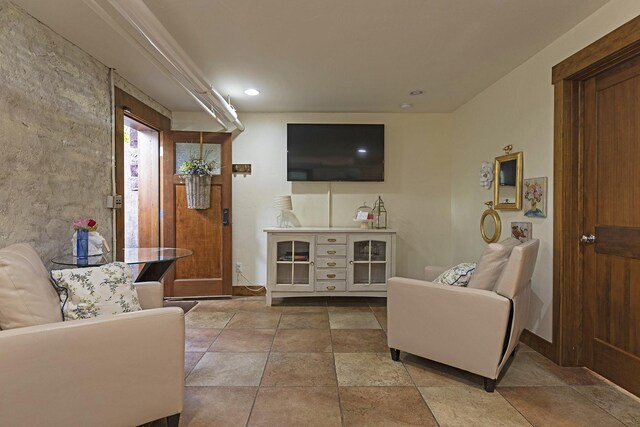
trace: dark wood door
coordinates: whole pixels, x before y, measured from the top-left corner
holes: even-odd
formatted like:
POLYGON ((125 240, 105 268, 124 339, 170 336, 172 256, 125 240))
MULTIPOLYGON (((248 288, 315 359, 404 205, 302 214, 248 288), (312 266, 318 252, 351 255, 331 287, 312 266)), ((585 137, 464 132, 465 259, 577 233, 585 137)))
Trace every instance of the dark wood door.
POLYGON ((163 246, 184 248, 192 250, 194 255, 179 260, 166 274, 164 280, 165 297, 176 297, 231 295, 231 162, 231 133, 210 133, 169 131, 162 134, 161 141, 163 151, 162 170, 162 238, 163 246), (192 155, 199 156, 201 151, 210 160, 216 160, 220 166, 218 173, 212 177, 211 190, 211 203, 209 209, 188 209, 187 204, 186 187, 183 179, 178 172, 182 162, 192 155))
POLYGON ((584 156, 585 166, 583 195, 584 205, 584 234, 595 236, 595 244, 583 243, 584 323, 583 327, 584 359, 589 367, 635 394, 640 395, 640 57, 618 66, 585 82, 584 156))

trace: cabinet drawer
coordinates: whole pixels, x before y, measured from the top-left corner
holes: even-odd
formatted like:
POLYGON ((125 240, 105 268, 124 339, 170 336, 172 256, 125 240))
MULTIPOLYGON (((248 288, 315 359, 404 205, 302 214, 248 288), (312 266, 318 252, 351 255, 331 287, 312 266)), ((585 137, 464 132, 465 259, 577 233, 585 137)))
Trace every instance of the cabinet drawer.
POLYGON ((346 280, 346 269, 317 269, 316 272, 316 279, 321 280, 346 280))
POLYGON ((346 291, 346 281, 317 281, 314 289, 318 292, 342 292, 346 291))
POLYGON ((343 258, 332 258, 325 257, 321 258, 317 258, 316 263, 316 268, 346 268, 346 258, 342 257, 343 258))
POLYGON ((346 245, 318 245, 316 249, 316 254, 319 256, 346 256, 346 245))
POLYGON ((346 244, 347 238, 346 234, 319 234, 317 237, 317 244, 346 244))

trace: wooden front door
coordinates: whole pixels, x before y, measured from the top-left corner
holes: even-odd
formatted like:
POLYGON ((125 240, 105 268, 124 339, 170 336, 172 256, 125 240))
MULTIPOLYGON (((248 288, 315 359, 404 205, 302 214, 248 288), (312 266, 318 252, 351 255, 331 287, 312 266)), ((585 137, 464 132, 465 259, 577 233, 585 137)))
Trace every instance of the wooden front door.
POLYGON ((589 367, 635 394, 640 395, 640 58, 635 58, 584 82, 584 185, 582 194, 584 202, 583 273, 583 326, 584 360, 589 367), (591 235, 595 236, 595 243, 591 242, 591 235))
POLYGON ((162 134, 162 168, 163 172, 162 185, 162 226, 161 230, 163 246, 185 248, 193 251, 193 255, 179 260, 166 274, 164 280, 165 297, 186 297, 231 295, 231 147, 231 133, 191 132, 169 131, 162 134), (187 204, 186 188, 183 177, 179 173, 179 166, 192 155, 199 156, 201 152, 210 160, 215 160, 220 167, 212 178, 210 201, 210 207, 206 209, 188 209, 187 204))

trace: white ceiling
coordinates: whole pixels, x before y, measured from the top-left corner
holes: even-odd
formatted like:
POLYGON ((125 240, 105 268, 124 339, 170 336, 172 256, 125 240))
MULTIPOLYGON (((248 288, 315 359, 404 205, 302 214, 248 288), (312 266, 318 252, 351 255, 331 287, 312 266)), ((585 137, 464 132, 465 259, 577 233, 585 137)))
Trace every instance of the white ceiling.
MULTIPOLYGON (((399 112, 401 102, 413 103, 412 112, 451 112, 591 14, 608 0, 228 0, 144 0, 148 6, 223 96, 230 95, 233 105, 241 112, 399 112), (242 92, 250 86, 262 91, 258 97, 249 97, 242 92), (425 95, 409 97, 409 91, 423 89, 425 95)), ((172 111, 199 111, 197 104, 125 38, 119 35, 81 0, 11 0, 31 14, 108 66, 116 68, 121 75, 172 111)))

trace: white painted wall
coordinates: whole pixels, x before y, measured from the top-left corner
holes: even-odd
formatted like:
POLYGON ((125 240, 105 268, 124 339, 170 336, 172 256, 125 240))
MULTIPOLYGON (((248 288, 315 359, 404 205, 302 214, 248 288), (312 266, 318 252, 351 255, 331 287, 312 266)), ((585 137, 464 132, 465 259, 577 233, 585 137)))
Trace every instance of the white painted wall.
MULTIPOLYGON (((277 211, 272 207, 272 198, 277 195, 292 194, 294 212, 302 226, 328 226, 328 183, 291 183, 286 180, 286 123, 385 123, 385 183, 333 183, 333 227, 352 227, 356 208, 366 201, 370 207, 380 194, 388 211, 389 227, 398 231, 396 271, 399 276, 422 278, 424 265, 450 264, 451 252, 451 114, 397 114, 281 113, 275 114, 242 114, 241 118, 247 129, 233 142, 233 163, 252 163, 252 175, 246 177, 238 176, 233 179, 233 262, 242 262, 245 277, 262 285, 266 282, 266 238, 263 228, 276 226, 277 211)), ((173 112, 173 130, 219 130, 215 122, 203 113, 185 113, 173 112)))
POLYGON ((483 202, 492 199, 493 192, 481 188, 477 182, 481 160, 490 160, 502 154, 501 147, 512 143, 515 151, 524 151, 524 177, 549 176, 548 215, 547 219, 531 219, 523 216, 523 211, 499 211, 503 221, 502 239, 510 235, 510 221, 527 221, 533 223, 533 236, 542 240, 537 265, 533 279, 533 295, 528 329, 547 340, 552 341, 552 256, 553 208, 551 191, 553 187, 553 88, 551 84, 551 67, 638 15, 640 11, 640 2, 636 0, 613 0, 520 66, 453 113, 452 219, 453 241, 453 258, 457 261, 477 259, 485 245, 478 232, 480 214, 484 208, 483 202))

